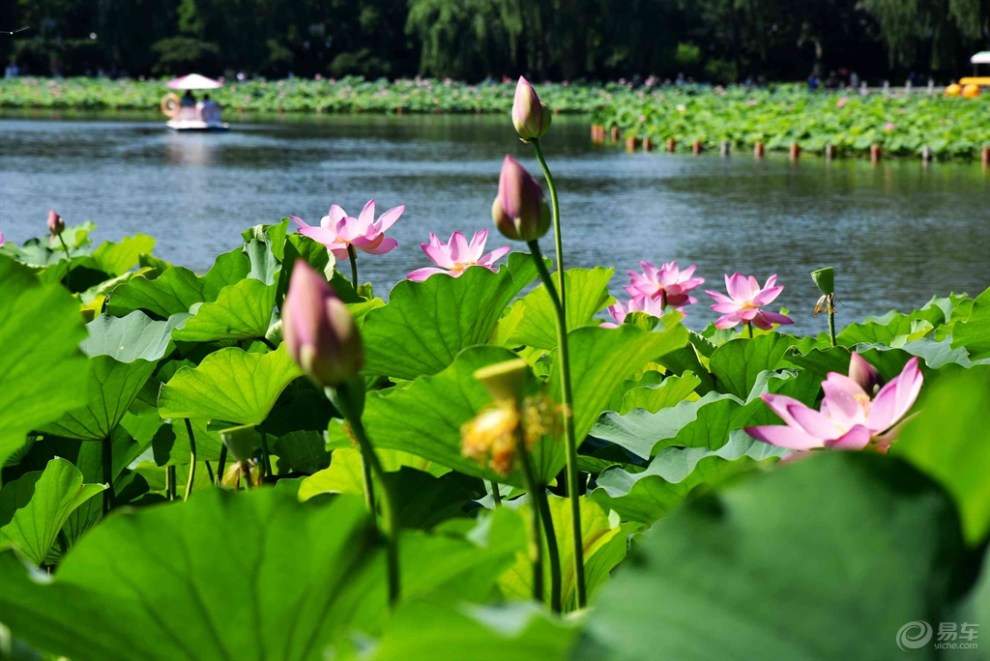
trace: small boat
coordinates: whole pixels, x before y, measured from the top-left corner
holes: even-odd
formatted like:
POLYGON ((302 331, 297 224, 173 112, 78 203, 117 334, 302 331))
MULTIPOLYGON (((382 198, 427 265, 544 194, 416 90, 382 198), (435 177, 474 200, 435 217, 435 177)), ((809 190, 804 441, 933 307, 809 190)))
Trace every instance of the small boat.
POLYGON ((209 98, 208 92, 198 101, 193 93, 194 90, 204 90, 217 89, 223 86, 223 82, 197 74, 190 74, 168 81, 167 86, 172 89, 185 91, 181 98, 176 92, 169 92, 162 98, 160 106, 162 111, 169 119, 166 124, 168 128, 179 132, 228 131, 230 126, 221 120, 221 107, 209 98))

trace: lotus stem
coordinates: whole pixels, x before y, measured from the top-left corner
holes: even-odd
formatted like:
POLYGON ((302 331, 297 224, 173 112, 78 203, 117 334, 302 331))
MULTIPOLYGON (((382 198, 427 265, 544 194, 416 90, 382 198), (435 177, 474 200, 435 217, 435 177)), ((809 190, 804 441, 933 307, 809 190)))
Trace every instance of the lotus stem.
POLYGON ((837 346, 837 341, 835 327, 835 315, 834 294, 829 294, 827 300, 828 330, 829 328, 830 343, 833 348, 837 346))
POLYGON ((228 451, 225 442, 221 447, 218 462, 218 467, 216 475, 216 484, 218 485, 222 483, 228 451))
POLYGON ((272 476, 272 468, 271 466, 269 449, 267 439, 267 433, 262 429, 261 434, 262 465, 263 476, 268 477, 272 476))
POLYGON ((494 502, 496 508, 502 506, 502 500, 501 495, 499 489, 498 483, 494 481, 490 481, 490 485, 494 502))
POLYGON ((543 578, 542 537, 543 531, 537 493, 538 485, 528 451, 526 447, 522 425, 518 425, 515 431, 516 454, 519 458, 525 487, 530 494, 532 499, 530 556, 533 567, 533 599, 538 602, 543 603, 543 578))
POLYGON ((69 249, 60 232, 58 239, 66 256, 66 260, 71 260, 70 250, 69 249))
POLYGON ((188 500, 191 494, 196 474, 197 453, 194 432, 189 418, 184 419, 190 446, 190 466, 184 494, 184 500, 188 500))
POLYGON ((750 340, 754 337, 752 323, 748 321, 746 323, 746 328, 747 336, 750 340))
POLYGON ((533 496, 534 511, 538 510, 542 520, 547 546, 548 558, 551 577, 551 592, 550 603, 552 611, 559 614, 562 609, 562 587, 560 558, 553 521, 549 506, 545 488, 541 486, 533 496))
POLYGON ((538 271, 556 312, 557 331, 563 413, 567 484, 567 496, 570 502, 572 520, 574 568, 578 608, 584 608, 587 602, 586 595, 580 504, 578 489, 577 451, 573 418, 573 402, 569 364, 569 355, 565 311, 545 264, 537 241, 529 241, 528 245, 536 263, 538 271))
POLYGON ((351 269, 351 279, 354 290, 357 291, 358 285, 358 278, 357 255, 356 250, 353 245, 348 244, 347 250, 351 269))
MULTIPOLYGON (((386 556, 389 606, 394 609, 400 599, 400 569, 398 547, 399 528, 393 499, 385 478, 385 473, 381 463, 367 435, 361 419, 364 395, 364 386, 359 377, 352 381, 328 388, 326 392, 331 401, 349 424, 354 437, 357 441, 365 464, 370 467, 372 475, 378 479, 381 495, 380 500, 382 513, 385 523, 385 530, 381 531, 386 545, 386 556)), ((377 520, 372 499, 372 518, 377 528, 377 520)))
POLYGON ((554 179, 542 152, 539 140, 534 138, 531 142, 547 183, 550 196, 552 217, 557 265, 557 286, 560 299, 560 307, 566 323, 566 294, 564 273, 563 250, 558 197, 554 179))
POLYGON ((173 502, 176 498, 176 469, 174 464, 167 466, 165 477, 166 483, 165 485, 166 497, 169 502, 173 502))
POLYGON ((109 435, 101 440, 102 458, 103 480, 107 485, 107 489, 103 493, 103 514, 107 515, 114 504, 115 497, 113 485, 112 446, 112 441, 109 435))

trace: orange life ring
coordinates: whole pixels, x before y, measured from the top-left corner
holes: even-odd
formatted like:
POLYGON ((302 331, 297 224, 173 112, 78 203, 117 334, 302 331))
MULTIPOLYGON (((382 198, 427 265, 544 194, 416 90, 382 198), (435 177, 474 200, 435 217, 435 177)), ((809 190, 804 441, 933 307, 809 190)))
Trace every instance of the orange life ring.
POLYGON ((172 118, 179 114, 180 110, 180 98, 176 93, 170 92, 162 97, 160 104, 160 109, 167 117, 172 118))

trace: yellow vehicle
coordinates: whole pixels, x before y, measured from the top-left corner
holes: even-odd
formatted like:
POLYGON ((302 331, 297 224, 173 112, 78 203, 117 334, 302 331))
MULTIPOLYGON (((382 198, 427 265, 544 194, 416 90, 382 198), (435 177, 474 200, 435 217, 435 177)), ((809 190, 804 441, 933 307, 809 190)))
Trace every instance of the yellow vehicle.
POLYGON ((970 61, 974 66, 974 76, 961 78, 958 83, 953 83, 946 87, 945 94, 949 96, 957 96, 961 95, 967 98, 972 98, 978 96, 982 91, 990 91, 990 75, 986 76, 975 75, 978 73, 978 67, 982 64, 990 65, 990 51, 981 51, 972 56, 970 61))

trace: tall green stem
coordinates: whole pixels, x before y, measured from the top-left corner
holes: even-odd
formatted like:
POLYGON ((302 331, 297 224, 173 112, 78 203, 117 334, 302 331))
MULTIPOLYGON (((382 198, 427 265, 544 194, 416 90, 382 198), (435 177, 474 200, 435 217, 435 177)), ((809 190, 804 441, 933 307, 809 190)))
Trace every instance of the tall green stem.
POLYGON ((358 279, 357 256, 356 250, 353 245, 348 244, 347 250, 351 269, 351 277, 352 285, 356 292, 358 286, 358 279))
POLYGON ((834 294, 828 294, 827 303, 828 325, 831 347, 837 347, 837 341, 835 329, 835 317, 834 294))
POLYGON ((573 533, 573 547, 574 569, 578 608, 584 608, 586 604, 586 594, 580 504, 578 489, 577 451, 573 417, 573 402, 569 363, 569 354, 565 312, 545 264, 537 241, 529 241, 528 245, 536 263, 538 271, 556 312, 556 321, 558 341, 558 354, 562 396, 567 484, 567 494, 570 501, 573 533))
POLYGON ((188 500, 191 494, 196 474, 197 453, 194 433, 192 427, 190 420, 186 417, 185 422, 190 448, 190 468, 184 494, 184 500, 188 500))
POLYGON ((68 247, 66 243, 59 233, 58 238, 60 243, 66 256, 67 260, 71 259, 70 252, 68 247))
POLYGON ((753 338, 753 330, 752 323, 748 321, 747 320, 746 325, 747 337, 751 339, 753 338))
POLYGON ((494 502, 496 508, 502 506, 502 500, 501 495, 499 489, 498 483, 494 481, 490 481, 490 485, 494 502))
POLYGON ((222 483, 224 476, 225 467, 228 451, 225 443, 221 446, 218 461, 218 467, 216 475, 216 484, 218 485, 222 483))
POLYGON ((271 466, 270 455, 267 438, 267 433, 262 429, 261 434, 262 462, 262 474, 266 477, 270 477, 273 475, 271 466))
MULTIPOLYGON (((381 507, 386 529, 383 532, 386 545, 388 596, 390 606, 394 608, 398 603, 400 595, 400 569, 398 547, 398 537, 399 531, 394 502, 386 481, 383 467, 365 431, 361 418, 364 397, 363 384, 359 379, 326 390, 331 401, 349 424, 360 449, 364 463, 370 467, 373 474, 379 482, 381 507)), ((372 508, 372 518, 376 519, 372 508)))
POLYGON ((546 180, 550 196, 557 263, 557 286, 559 297, 561 313, 566 321, 566 296, 562 240, 558 195, 553 177, 543 155, 539 140, 531 140, 536 155, 546 180))
POLYGON ((542 542, 541 509, 538 505, 537 491, 539 487, 525 441, 521 424, 515 431, 516 454, 519 458, 525 487, 530 494, 532 502, 531 523, 531 540, 530 555, 533 566, 533 600, 543 603, 543 577, 542 542))
POLYGON ((551 577, 551 593, 550 604, 553 611, 559 613, 562 609, 562 586, 560 556, 556 538, 555 529, 545 488, 539 484, 537 492, 533 494, 534 508, 538 509, 543 525, 547 547, 548 559, 551 577))

